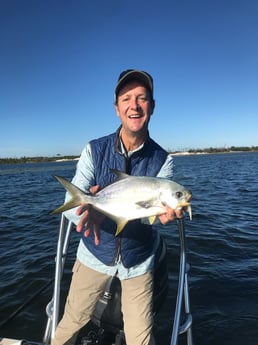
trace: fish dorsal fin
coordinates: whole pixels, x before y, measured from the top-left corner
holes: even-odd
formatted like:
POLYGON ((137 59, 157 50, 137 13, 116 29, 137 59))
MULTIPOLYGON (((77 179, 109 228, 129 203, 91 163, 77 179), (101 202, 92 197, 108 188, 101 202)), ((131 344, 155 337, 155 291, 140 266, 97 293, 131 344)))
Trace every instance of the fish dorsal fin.
POLYGON ((127 177, 131 175, 129 175, 116 169, 111 169, 112 172, 116 175, 119 180, 127 178, 127 177))
POLYGON ((119 235, 128 222, 128 220, 126 219, 119 219, 119 221, 117 223, 117 227, 115 236, 119 235))

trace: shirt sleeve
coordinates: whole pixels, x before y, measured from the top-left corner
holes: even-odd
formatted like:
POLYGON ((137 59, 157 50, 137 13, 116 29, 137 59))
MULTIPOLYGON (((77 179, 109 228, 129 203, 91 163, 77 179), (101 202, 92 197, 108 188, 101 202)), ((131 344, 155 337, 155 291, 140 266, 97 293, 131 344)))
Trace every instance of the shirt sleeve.
MULTIPOLYGON (((90 144, 87 144, 85 148, 83 150, 80 157, 79 161, 78 161, 75 175, 72 180, 72 183, 87 193, 89 192, 90 187, 91 187, 96 184, 95 183, 94 167, 91 152, 91 148, 90 144)), ((80 216, 76 215, 76 211, 78 207, 77 207, 70 210, 64 212, 65 216, 75 224, 77 225, 80 219, 80 216)), ((65 202, 67 202, 71 197, 69 193, 67 191, 65 198, 65 202)))
POLYGON ((163 178, 172 179, 174 174, 174 160, 172 156, 170 155, 168 155, 166 160, 162 166, 158 174, 157 173, 157 177, 163 178))

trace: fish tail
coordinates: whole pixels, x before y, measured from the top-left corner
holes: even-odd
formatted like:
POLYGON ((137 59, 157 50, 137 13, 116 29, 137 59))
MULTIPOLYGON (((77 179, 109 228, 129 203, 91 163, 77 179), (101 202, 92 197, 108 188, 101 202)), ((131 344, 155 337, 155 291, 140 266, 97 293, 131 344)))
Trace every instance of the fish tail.
POLYGON ((73 198, 61 206, 57 208, 50 213, 55 214, 56 214, 64 212, 68 210, 76 207, 80 205, 81 203, 77 200, 74 198, 73 198))
POLYGON ((84 203, 90 202, 90 196, 88 196, 88 202, 86 193, 76 186, 64 178, 60 176, 55 176, 55 177, 64 187, 71 196, 70 200, 54 210, 52 213, 53 214, 61 213, 68 210, 78 206, 84 203))

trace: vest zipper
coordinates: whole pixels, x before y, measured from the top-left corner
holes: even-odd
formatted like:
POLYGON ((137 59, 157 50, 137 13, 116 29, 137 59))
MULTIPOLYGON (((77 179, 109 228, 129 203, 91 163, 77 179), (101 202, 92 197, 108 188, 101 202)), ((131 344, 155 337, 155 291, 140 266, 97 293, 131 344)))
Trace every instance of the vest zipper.
POLYGON ((115 257, 114 262, 116 264, 120 262, 121 260, 121 237, 118 237, 117 240, 117 248, 115 257))

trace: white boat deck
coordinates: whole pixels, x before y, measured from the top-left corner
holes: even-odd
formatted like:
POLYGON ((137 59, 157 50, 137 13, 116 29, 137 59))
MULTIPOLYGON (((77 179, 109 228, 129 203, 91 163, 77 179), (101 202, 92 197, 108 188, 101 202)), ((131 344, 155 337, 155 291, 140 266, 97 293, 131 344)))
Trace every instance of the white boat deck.
POLYGON ((29 342, 25 340, 22 339, 22 340, 13 339, 9 338, 0 338, 0 345, 42 345, 39 343, 29 341, 31 342, 29 342))

